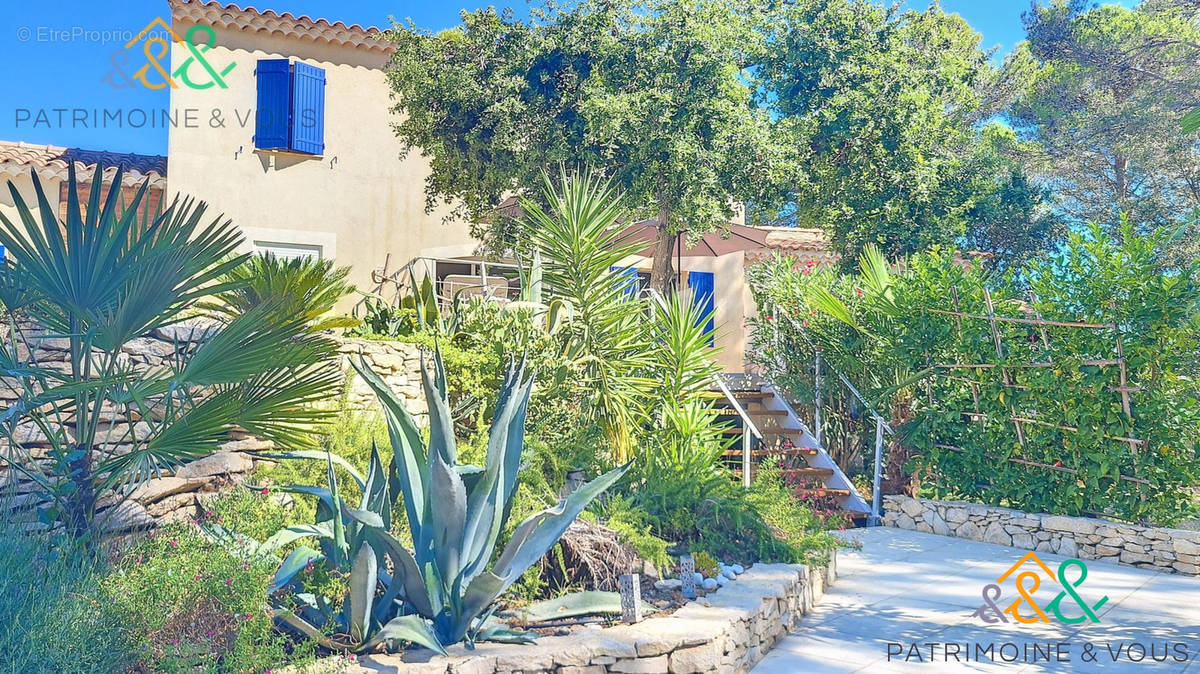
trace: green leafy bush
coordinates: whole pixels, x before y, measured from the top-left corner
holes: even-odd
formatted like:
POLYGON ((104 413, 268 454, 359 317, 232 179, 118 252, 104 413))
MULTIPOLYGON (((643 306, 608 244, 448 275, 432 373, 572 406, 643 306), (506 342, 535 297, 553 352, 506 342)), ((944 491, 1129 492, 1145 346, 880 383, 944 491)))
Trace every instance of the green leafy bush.
POLYGON ((194 525, 172 525, 152 532, 147 538, 120 555, 112 572, 101 583, 101 597, 117 614, 134 644, 140 666, 159 672, 219 671, 226 672, 261 671, 305 656, 305 645, 294 646, 273 630, 273 620, 265 600, 275 568, 259 559, 236 557, 204 535, 194 525))
MULTIPOLYGON (((357 469, 365 469, 369 461, 373 444, 378 445, 385 462, 391 459, 385 422, 380 414, 355 410, 343 406, 331 424, 326 427, 327 432, 319 436, 320 461, 282 460, 271 462, 260 462, 254 476, 254 482, 263 487, 293 484, 320 484, 328 478, 323 456, 325 451, 341 457, 357 469)), ((288 524, 315 521, 315 503, 310 499, 293 499, 288 524)), ((335 471, 342 480, 345 499, 356 502, 361 495, 358 485, 340 464, 335 464, 335 471)), ((256 527, 254 532, 240 529, 236 530, 258 540, 263 540, 283 525, 256 527)))
POLYGON ((747 496, 748 503, 758 512, 777 540, 786 545, 791 560, 811 564, 822 565, 828 562, 830 551, 842 545, 841 541, 829 533, 830 521, 822 517, 802 500, 796 498, 780 471, 768 463, 757 473, 747 496))
POLYGON ((693 552, 695 570, 706 577, 715 577, 719 572, 719 561, 713 555, 706 551, 701 550, 693 552))
MULTIPOLYGON (((923 331, 901 342, 911 359, 919 343, 940 334, 943 362, 1011 364, 1007 386, 1001 373, 954 374, 977 380, 978 416, 961 414, 976 411, 971 384, 941 376, 932 381, 935 405, 921 408, 905 434, 921 452, 914 463, 933 472, 930 490, 936 495, 954 495, 1031 510, 1077 514, 1089 510, 1129 520, 1147 519, 1168 525, 1191 513, 1191 488, 1200 482, 1200 407, 1196 404, 1200 387, 1191 375, 1198 347, 1197 313, 1200 308, 1200 284, 1195 263, 1183 268, 1163 268, 1172 240, 1163 232, 1141 235, 1124 223, 1117 239, 1107 237, 1099 227, 1071 235, 1060 254, 1028 266, 1029 300, 1001 286, 993 298, 997 314, 1018 320, 1036 316, 1057 321, 1081 321, 1110 328, 997 324, 1005 355, 999 358, 986 322, 966 323, 960 333, 951 317, 925 313, 923 331), (1012 417, 1032 419, 1016 431, 1012 417), (1131 390, 1126 411, 1120 389, 1131 390), (1021 367, 1028 363, 1046 363, 1046 367, 1021 367)), ((919 308, 938 306, 924 298, 946 288, 928 283, 937 278, 918 267, 913 270, 914 284, 924 292, 919 308)), ((987 314, 985 300, 974 294, 961 298, 963 312, 987 314)))
POLYGON ((963 498, 1027 510, 1069 514, 1095 512, 1122 519, 1174 523, 1195 508, 1189 491, 1200 479, 1200 394, 1195 365, 1200 347, 1200 281, 1196 264, 1173 266, 1170 233, 1139 234, 1125 221, 1114 238, 1099 227, 1072 234, 1059 252, 1002 276, 988 274, 949 251, 932 250, 907 260, 902 273, 892 274, 881 259, 863 261, 864 273, 852 281, 827 275, 808 281, 813 274, 777 268, 761 279, 761 292, 776 300, 777 320, 759 322, 755 343, 771 356, 761 360, 779 376, 812 371, 811 353, 777 345, 801 343, 820 345, 827 357, 841 363, 860 357, 865 368, 894 373, 899 385, 875 387, 872 393, 900 431, 886 470, 894 477, 899 468, 895 450, 914 453, 908 468, 926 476, 925 493, 941 497, 963 498), (919 384, 897 373, 923 375, 919 384))
POLYGON ((624 496, 614 495, 593 507, 594 516, 601 520, 603 525, 616 532, 621 540, 633 548, 641 559, 652 564, 662 573, 674 564, 668 551, 670 543, 654 534, 652 520, 647 513, 634 507, 632 499, 624 496))
POLYGON ((749 563, 760 561, 802 561, 800 551, 789 542, 778 538, 748 493, 727 471, 716 469, 701 473, 680 473, 650 470, 639 467, 632 479, 620 489, 638 509, 645 512, 655 535, 672 542, 684 549, 707 551, 723 561, 749 563))

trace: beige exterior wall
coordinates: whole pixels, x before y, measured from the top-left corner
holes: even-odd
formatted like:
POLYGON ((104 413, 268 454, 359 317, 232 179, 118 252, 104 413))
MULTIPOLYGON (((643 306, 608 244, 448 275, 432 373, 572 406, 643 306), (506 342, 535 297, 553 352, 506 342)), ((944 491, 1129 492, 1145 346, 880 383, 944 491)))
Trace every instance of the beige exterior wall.
MULTIPOLYGON (((745 357, 747 341, 746 317, 754 315, 755 309, 744 271, 744 252, 736 252, 718 257, 684 257, 681 262, 682 272, 699 271, 714 273, 714 320, 716 333, 715 346, 719 348, 715 358, 724 373, 741 373, 745 371, 745 357)), ((652 260, 635 255, 621 263, 649 273, 652 260)))
MULTIPOLYGON (((37 206, 37 198, 29 171, 25 171, 21 175, 15 176, 7 175, 0 178, 0 213, 11 222, 18 226, 21 221, 15 207, 15 201, 8 188, 9 181, 16 187, 18 192, 27 205, 36 210, 37 206)), ((57 208, 62 180, 44 178, 39 176, 39 180, 48 199, 57 208)))
MULTIPOLYGON (((224 78, 229 88, 190 89, 182 86, 171 91, 171 111, 179 122, 169 131, 168 192, 191 195, 209 203, 212 213, 222 213, 243 229, 250 241, 322 247, 324 255, 352 268, 351 280, 362 290, 372 290, 371 271, 381 269, 390 254, 389 269, 393 272, 418 255, 465 255, 476 248, 465 222, 443 223, 447 209, 425 213, 424 181, 429 171, 428 163, 415 151, 401 161, 402 146, 391 129, 389 91, 383 69, 388 57, 379 51, 314 42, 264 33, 216 29, 216 45, 204 57, 219 70, 232 61, 238 65, 224 78), (324 155, 317 157, 255 149, 256 61, 262 58, 290 58, 326 69, 324 155), (225 124, 213 124, 213 111, 219 111, 225 124)), ((172 72, 190 55, 178 42, 172 48, 172 72)), ((174 30, 184 36, 189 24, 176 22, 174 30)))

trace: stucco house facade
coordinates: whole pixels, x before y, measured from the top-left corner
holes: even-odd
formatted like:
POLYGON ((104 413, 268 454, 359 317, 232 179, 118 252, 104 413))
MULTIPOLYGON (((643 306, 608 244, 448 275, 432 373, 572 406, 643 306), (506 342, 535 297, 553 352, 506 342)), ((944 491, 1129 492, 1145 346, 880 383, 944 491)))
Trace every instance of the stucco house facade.
MULTIPOLYGON (((26 202, 35 200, 30 171, 37 173, 50 198, 64 208, 67 167, 73 161, 82 181, 90 181, 96 162, 125 169, 121 189, 130 192, 149 179, 151 201, 158 203, 182 193, 207 202, 211 214, 229 217, 246 235, 245 251, 331 259, 352 269, 350 279, 359 289, 394 296, 402 284, 431 275, 444 298, 462 290, 501 299, 514 296, 520 281, 513 265, 481 258, 467 222, 453 218, 447 206, 426 212, 425 182, 431 168, 418 150, 407 152, 395 135, 385 68, 394 50, 378 29, 204 0, 167 0, 173 37, 170 52, 169 102, 168 151, 166 156, 124 154, 0 141, 0 179, 11 179, 26 202)), ((677 261, 681 286, 712 307, 716 359, 725 372, 747 372, 748 320, 757 313, 746 278, 747 267, 766 257, 780 255, 800 260, 835 261, 819 229, 758 229, 761 245, 710 255, 684 255, 677 261)), ((651 258, 635 255, 622 263, 648 280, 651 258)), ((0 196, 0 213, 16 218, 6 189, 0 196)), ((514 198, 497 205, 497 215, 516 216, 514 198)), ((111 167, 103 176, 107 187, 114 173, 111 167)))
MULTIPOLYGON (((828 247, 824 232, 816 229, 773 227, 753 228, 763 233, 761 246, 753 246, 720 255, 682 255, 676 262, 680 287, 693 294, 694 301, 704 301, 694 295, 698 292, 711 292, 711 308, 714 326, 713 344, 716 348, 714 359, 726 373, 742 373, 754 370, 750 358, 750 331, 746 322, 759 314, 746 273, 754 264, 777 257, 787 258, 802 264, 811 260, 817 264, 837 263, 839 256, 828 247)), ((636 270, 644 285, 648 284, 652 262, 650 257, 639 255, 625 259, 622 263, 636 270)))
MULTIPOLYGON (((447 208, 426 213, 424 187, 430 165, 416 150, 401 158, 405 148, 395 136, 384 69, 393 50, 378 29, 198 0, 170 0, 172 31, 183 40, 197 26, 211 28, 214 43, 202 56, 220 76, 224 86, 171 88, 171 109, 180 121, 190 113, 196 123, 177 123, 169 130, 167 167, 171 191, 201 198, 243 228, 250 249, 285 255, 310 255, 333 259, 352 268, 350 280, 362 290, 373 290, 386 265, 390 273, 419 256, 447 258, 471 255, 477 246, 466 222, 447 218, 447 208)), ((175 72, 195 55, 186 43, 172 43, 170 71, 175 72)))

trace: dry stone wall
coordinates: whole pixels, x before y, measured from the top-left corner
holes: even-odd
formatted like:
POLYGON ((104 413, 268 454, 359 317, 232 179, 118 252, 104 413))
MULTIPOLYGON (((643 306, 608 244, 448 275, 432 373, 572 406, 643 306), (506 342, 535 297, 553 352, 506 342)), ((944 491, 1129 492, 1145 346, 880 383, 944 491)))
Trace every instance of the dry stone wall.
POLYGON ((349 408, 360 411, 378 411, 378 403, 372 391, 352 369, 351 362, 357 363, 360 356, 401 398, 407 410, 412 414, 419 425, 427 425, 427 410, 421 385, 420 363, 421 347, 416 344, 392 341, 381 341, 356 338, 340 338, 339 343, 339 364, 343 372, 347 374, 346 402, 349 408))
POLYGON ((963 502, 929 500, 896 495, 884 497, 885 514, 882 521, 886 526, 951 536, 1088 560, 1106 561, 1189 575, 1200 575, 1200 532, 1118 523, 1102 519, 1026 513, 1010 509, 963 502))
POLYGON ((690 602, 671 615, 632 624, 600 629, 578 629, 565 636, 548 636, 528 645, 481 643, 473 650, 453 646, 445 658, 420 648, 400 655, 371 655, 341 671, 356 674, 382 671, 397 674, 516 674, 622 674, 644 672, 684 674, 748 671, 822 599, 825 589, 836 580, 836 553, 826 567, 781 564, 757 564, 714 593, 690 602))
MULTIPOLYGON (((202 513, 208 498, 221 488, 244 481, 261 461, 251 453, 274 448, 272 443, 235 431, 216 453, 187 464, 140 487, 131 501, 100 511, 98 517, 106 531, 113 534, 152 527, 155 523, 191 519, 202 513)), ((379 410, 377 401, 363 381, 351 372, 351 360, 361 356, 399 395, 419 424, 427 423, 427 411, 420 385, 420 348, 415 344, 339 338, 339 365, 347 375, 346 405, 351 409, 367 413, 379 410)), ((158 329, 125 345, 121 351, 133 367, 160 367, 181 350, 192 349, 211 334, 211 325, 186 323, 158 329)), ((31 342, 37 360, 43 367, 69 369, 68 340, 62 338, 49 337, 31 342)), ((7 445, 0 441, 0 486, 15 494, 18 506, 36 498, 37 488, 18 472, 9 470, 2 459, 9 455, 7 445)), ((51 443, 44 433, 30 422, 17 427, 14 437, 35 461, 47 460, 51 443)), ((103 422, 114 433, 125 433, 131 419, 135 436, 148 433, 151 427, 134 412, 106 409, 103 422)), ((6 408, 17 402, 19 387, 13 382, 0 382, 0 407, 6 408)), ((53 428, 69 441, 74 437, 71 423, 53 428)), ((118 442, 110 449, 117 454, 129 447, 118 442)), ((106 437, 103 428, 97 437, 106 437)))

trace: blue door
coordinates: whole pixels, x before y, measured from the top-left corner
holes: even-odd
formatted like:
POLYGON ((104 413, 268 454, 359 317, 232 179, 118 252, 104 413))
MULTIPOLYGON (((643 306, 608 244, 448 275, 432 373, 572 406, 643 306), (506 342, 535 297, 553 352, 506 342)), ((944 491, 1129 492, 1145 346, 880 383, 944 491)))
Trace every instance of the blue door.
POLYGON ((614 266, 609 269, 620 274, 624 277, 617 287, 627 296, 632 297, 636 297, 640 289, 638 270, 633 267, 623 267, 614 266))
POLYGON ((693 271, 688 273, 688 286, 692 292, 692 304, 699 308, 703 317, 705 333, 708 337, 708 346, 714 346, 715 325, 714 274, 710 272, 703 272, 693 271))

